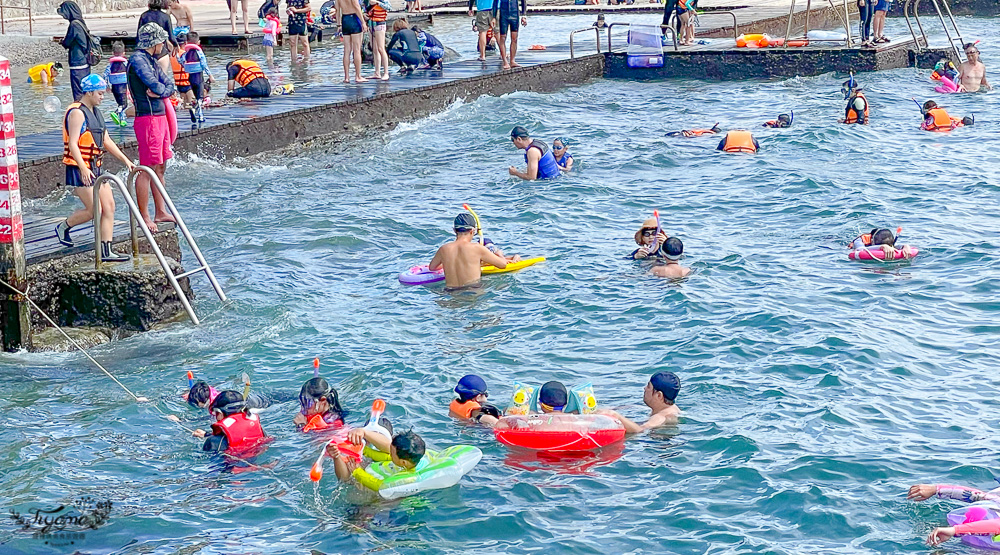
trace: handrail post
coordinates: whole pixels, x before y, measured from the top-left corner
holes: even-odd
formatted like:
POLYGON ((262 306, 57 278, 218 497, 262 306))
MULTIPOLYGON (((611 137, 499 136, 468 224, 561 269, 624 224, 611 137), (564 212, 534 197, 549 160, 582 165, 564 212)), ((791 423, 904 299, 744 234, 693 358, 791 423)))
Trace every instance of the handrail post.
POLYGON ((955 52, 956 58, 961 64, 962 61, 962 56, 959 50, 955 45, 954 40, 951 35, 945 22, 937 0, 932 0, 932 3, 938 16, 940 22, 947 38, 951 49, 955 52))
POLYGON ((845 25, 846 35, 847 33, 846 47, 852 47, 852 37, 850 27, 849 9, 848 7, 847 0, 843 0, 844 9, 845 13, 844 15, 845 25))
POLYGON ((794 12, 796 0, 791 0, 790 8, 787 21, 786 27, 786 31, 784 40, 784 44, 787 44, 788 40, 789 40, 792 23, 792 19, 794 12))
POLYGON ((105 181, 118 178, 110 174, 106 174, 97 177, 94 181, 93 186, 93 227, 95 254, 95 270, 100 270, 103 262, 102 259, 101 245, 102 241, 100 221, 102 217, 102 209, 100 201, 100 190, 105 181))
POLYGON ((914 20, 915 20, 923 38, 926 46, 929 47, 929 42, 925 31, 920 20, 918 15, 920 0, 913 0, 913 10, 914 20))
POLYGON ((811 0, 807 0, 807 5, 806 9, 805 22, 804 26, 803 37, 806 37, 809 31, 810 16, 811 10, 811 0))

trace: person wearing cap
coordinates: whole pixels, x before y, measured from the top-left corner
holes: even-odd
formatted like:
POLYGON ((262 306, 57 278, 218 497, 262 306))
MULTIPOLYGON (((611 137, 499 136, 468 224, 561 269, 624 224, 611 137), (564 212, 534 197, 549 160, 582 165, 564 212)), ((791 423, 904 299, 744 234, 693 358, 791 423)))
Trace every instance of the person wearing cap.
POLYGON ((521 126, 515 126, 511 132, 511 139, 515 147, 525 151, 526 170, 522 172, 512 165, 509 169, 509 174, 526 180, 547 179, 559 176, 561 172, 553 154, 549 148, 544 142, 532 139, 527 129, 521 126))
POLYGON ((83 93, 80 87, 81 80, 89 75, 91 67, 89 53, 94 45, 89 29, 84 20, 80 7, 73 0, 68 0, 61 3, 57 9, 57 13, 69 22, 65 37, 59 42, 68 52, 68 62, 70 73, 70 80, 74 101, 78 101, 83 93))
POLYGON ((568 149, 564 140, 560 138, 556 138, 552 143, 552 146, 554 158, 559 169, 563 172, 567 173, 571 171, 573 167, 573 156, 568 151, 568 149))
POLYGON ((599 13, 596 21, 591 25, 599 29, 604 29, 608 27, 606 21, 605 14, 599 13))
MULTIPOLYGON (((250 412, 240 392, 232 390, 220 392, 212 403, 211 410, 217 421, 212 426, 212 435, 207 438, 203 445, 203 451, 218 452, 233 450, 242 450, 254 447, 267 439, 257 415, 250 412)), ((201 430, 195 430, 194 435, 202 437, 197 433, 201 430)))
POLYGON ((498 422, 501 414, 498 408, 486 402, 488 395, 486 382, 481 376, 470 374, 460 379, 454 390, 458 397, 452 401, 449 407, 449 415, 455 418, 466 421, 470 420, 491 427, 498 422))
MULTIPOLYGON (((165 47, 167 33, 158 23, 150 22, 141 27, 136 44, 136 50, 129 59, 127 70, 128 87, 132 97, 135 111, 134 128, 138 146, 140 164, 150 167, 164 184, 166 161, 172 157, 170 127, 165 104, 175 91, 172 76, 165 72, 156 60, 165 47)), ((153 218, 148 215, 148 205, 150 193, 150 179, 144 171, 136 178, 136 199, 140 213, 151 231, 158 231, 155 222, 170 222, 174 221, 158 191, 153 191, 155 210, 153 218)))
MULTIPOLYGON (((56 238, 64 245, 73 246, 70 231, 73 227, 93 220, 93 182, 101 173, 102 158, 105 151, 110 152, 131 171, 135 164, 121 151, 108 133, 103 115, 98 108, 104 97, 107 84, 99 75, 91 74, 81 80, 80 85, 83 94, 78 101, 70 104, 63 119, 63 131, 64 149, 63 162, 66 167, 66 183, 84 204, 84 208, 77 210, 55 227, 56 238)), ((129 260, 129 256, 112 251, 115 202, 110 185, 104 184, 98 194, 102 212, 100 223, 102 262, 123 262, 129 260)))
POLYGON ((652 268, 652 273, 657 276, 677 279, 685 277, 690 274, 691 269, 680 265, 679 260, 683 252, 683 243, 678 237, 670 237, 663 243, 660 246, 658 254, 663 257, 666 263, 652 268))
POLYGON ((848 103, 845 109, 845 117, 839 120, 840 123, 851 124, 860 124, 867 125, 869 122, 869 107, 867 100, 859 83, 851 75, 849 79, 842 84, 842 91, 844 98, 848 103))
POLYGON ((507 267, 507 261, 504 257, 493 253, 486 246, 472 242, 473 237, 478 230, 475 218, 467 212, 463 212, 456 217, 454 221, 455 240, 440 247, 428 265, 431 272, 440 268, 444 268, 446 288, 460 288, 478 285, 481 278, 481 269, 483 265, 492 265, 498 268, 503 268, 507 267))
POLYGON ((563 412, 568 403, 569 396, 568 391, 564 384, 558 381, 549 381, 542 385, 539 391, 538 398, 538 406, 542 413, 563 412))
POLYGON ((629 254, 628 258, 636 260, 659 255, 659 246, 666 242, 668 238, 667 234, 658 228, 658 221, 654 218, 649 218, 644 221, 639 229, 634 235, 635 243, 640 247, 629 254))
POLYGON ((668 424, 676 424, 681 411, 676 405, 675 401, 681 386, 679 378, 671 372, 658 372, 650 378, 644 389, 643 396, 643 403, 651 409, 651 414, 645 423, 640 425, 612 410, 601 410, 600 413, 610 416, 620 421, 624 426, 627 433, 637 433, 668 424))

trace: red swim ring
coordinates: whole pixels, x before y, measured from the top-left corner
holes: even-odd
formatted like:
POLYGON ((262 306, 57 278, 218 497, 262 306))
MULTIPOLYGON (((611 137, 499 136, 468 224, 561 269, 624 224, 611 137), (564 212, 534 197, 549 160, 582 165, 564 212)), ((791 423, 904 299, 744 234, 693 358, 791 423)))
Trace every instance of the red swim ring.
POLYGON ((622 441, 626 431, 621 423, 610 417, 598 414, 589 414, 579 415, 558 413, 515 415, 502 417, 494 428, 495 437, 499 442, 509 446, 543 451, 560 452, 578 452, 595 450, 622 441))

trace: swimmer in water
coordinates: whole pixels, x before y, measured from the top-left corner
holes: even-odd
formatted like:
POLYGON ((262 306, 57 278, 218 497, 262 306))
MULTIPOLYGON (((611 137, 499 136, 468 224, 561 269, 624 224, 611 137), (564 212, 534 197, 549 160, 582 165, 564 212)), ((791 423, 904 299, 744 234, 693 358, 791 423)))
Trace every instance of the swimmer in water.
POLYGON ((606 24, 605 14, 599 13, 596 21, 591 25, 599 29, 604 29, 608 27, 607 22, 606 24))
POLYGON ((772 128, 787 128, 791 127, 793 119, 793 111, 792 114, 780 114, 776 120, 771 120, 766 122, 761 126, 772 128))
POLYGON ((659 250, 659 246, 666 242, 668 238, 667 234, 658 228, 658 224, 656 218, 649 218, 643 222, 639 230, 634 234, 634 240, 639 247, 627 256, 629 258, 635 260, 645 259, 651 256, 658 256, 659 250))
POLYGON ((492 265, 498 268, 506 268, 507 264, 506 258, 493 253, 485 246, 471 242, 477 230, 475 218, 471 214, 464 212, 456 217, 454 221, 455 240, 440 247, 429 264, 429 270, 434 271, 440 268, 444 268, 446 287, 451 288, 459 288, 479 285, 482 273, 481 269, 483 265, 492 265))
POLYGON ((563 413, 568 403, 569 395, 566 386, 558 381, 549 381, 542 385, 539 391, 538 398, 538 406, 543 414, 556 412, 563 413))
MULTIPOLYGON (((198 380, 191 387, 184 397, 189 405, 195 408, 206 409, 211 413, 210 407, 213 401, 217 398, 219 391, 212 387, 204 381, 198 380)), ((249 392, 245 401, 247 408, 256 413, 270 406, 271 400, 261 394, 254 392, 249 392)))
POLYGON ((858 83, 851 74, 850 79, 842 84, 842 91, 844 98, 848 103, 845 109, 845 117, 838 120, 840 123, 851 124, 860 124, 867 125, 869 122, 869 107, 867 100, 859 83, 858 83))
POLYGON ((970 126, 974 124, 974 117, 968 116, 961 119, 952 117, 942 108, 941 108, 932 100, 928 100, 923 105, 921 110, 923 114, 924 118, 920 128, 927 131, 949 131, 961 126, 970 126))
MULTIPOLYGON (((426 449, 425 443, 420 436, 412 431, 405 432, 394 435, 391 439, 379 432, 356 427, 348 433, 347 441, 355 445, 361 445, 367 443, 384 453, 389 453, 392 461, 401 471, 409 471, 422 468, 421 462, 427 463, 423 459, 426 449)), ((327 454, 334 459, 336 477, 341 481, 345 482, 351 480, 353 471, 360 466, 352 460, 345 458, 335 444, 329 443, 326 449, 327 454)))
POLYGON ((978 41, 973 43, 967 43, 964 48, 967 60, 960 65, 959 70, 959 81, 960 90, 967 92, 978 92, 983 86, 988 90, 992 90, 992 87, 987 80, 985 75, 986 71, 985 65, 979 60, 980 52, 977 46, 978 41))
POLYGON ((293 423, 303 431, 343 426, 346 411, 342 408, 337 390, 331 386, 327 380, 321 377, 314 377, 306 382, 302 387, 299 394, 300 411, 293 419, 293 423))
MULTIPOLYGON (((231 390, 220 392, 212 404, 211 409, 216 421, 212 426, 212 435, 207 438, 203 446, 203 451, 221 452, 231 449, 238 449, 255 446, 267 438, 260 424, 258 416, 250 413, 240 392, 231 390)), ((193 435, 197 437, 205 437, 205 432, 196 429, 193 435)))
POLYGON ((515 126, 511 132, 511 140, 516 148, 525 151, 526 170, 522 172, 513 166, 509 167, 509 174, 525 180, 548 179, 559 176, 561 172, 552 152, 544 142, 532 139, 527 129, 521 126, 515 126))
MULTIPOLYGON (((895 245, 897 238, 890 229, 875 228, 868 234, 863 234, 857 237, 848 244, 849 250, 854 251, 881 249, 887 259, 891 259, 895 258, 896 249, 895 245)), ((898 249, 908 258, 908 254, 912 253, 911 246, 904 245, 898 249)), ((898 228, 897 233, 901 230, 898 228)))
POLYGON ((597 412, 614 418, 623 424, 627 433, 638 433, 662 426, 676 424, 681 413, 675 402, 681 386, 679 378, 671 372, 658 372, 650 378, 643 391, 643 403, 652 410, 646 422, 640 425, 612 410, 602 410, 597 412))
POLYGON ((571 171, 573 167, 573 156, 568 151, 565 141, 561 137, 553 140, 552 144, 553 154, 559 169, 563 172, 567 173, 571 171))
POLYGON ((449 407, 449 415, 455 418, 466 421, 473 421, 491 427, 497 423, 502 414, 498 408, 486 402, 488 396, 487 385, 484 379, 477 375, 469 374, 460 379, 454 390, 457 396, 451 403, 449 407))
POLYGON ((696 129, 668 132, 665 136, 674 137, 698 137, 709 134, 716 134, 720 132, 719 123, 717 122, 709 129, 696 129))
MULTIPOLYGON (((969 503, 975 503, 987 501, 995 503, 1000 502, 1000 488, 995 489, 988 492, 964 486, 950 485, 918 484, 910 487, 907 496, 907 500, 923 501, 935 496, 941 499, 952 499, 969 503)), ((969 535, 976 535, 995 536, 1000 534, 1000 520, 994 519, 984 519, 951 526, 934 528, 928 536, 927 543, 936 546, 956 536, 969 535)))
POLYGON ((674 237, 670 237, 660 246, 659 253, 666 261, 665 265, 656 266, 650 271, 657 276, 677 279, 688 276, 691 272, 691 268, 680 266, 679 260, 683 252, 683 242, 678 238, 674 237))

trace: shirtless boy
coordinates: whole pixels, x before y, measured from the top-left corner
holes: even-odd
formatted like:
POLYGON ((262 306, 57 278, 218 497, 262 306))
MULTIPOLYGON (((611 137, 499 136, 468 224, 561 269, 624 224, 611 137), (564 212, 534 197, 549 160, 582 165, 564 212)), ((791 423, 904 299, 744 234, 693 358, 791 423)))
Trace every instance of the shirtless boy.
POLYGON ((444 267, 446 288, 458 288, 478 284, 481 278, 481 267, 485 264, 492 265, 498 268, 503 268, 507 267, 507 261, 504 257, 493 253, 487 247, 477 243, 473 243, 472 239, 477 229, 475 219, 471 214, 463 212, 456 217, 454 221, 455 240, 440 247, 428 265, 431 271, 444 267))
POLYGON ((180 0, 171 0, 168 4, 168 10, 170 15, 174 17, 176 22, 174 28, 175 35, 192 31, 193 29, 193 18, 192 13, 189 7, 181 4, 180 0))
POLYGON ((651 377, 644 390, 643 401, 651 410, 651 415, 644 424, 638 424, 612 410, 598 411, 620 421, 624 426, 627 433, 638 433, 664 425, 676 423, 681 411, 674 403, 681 385, 678 377, 670 372, 658 372, 651 377))
POLYGON ((975 43, 967 43, 964 48, 967 60, 960 65, 959 70, 960 87, 966 92, 978 92, 982 86, 988 90, 992 89, 985 76, 985 67, 978 57, 980 53, 975 43))
POLYGON ((679 265, 679 260, 683 252, 683 242, 678 238, 674 237, 670 237, 660 246, 659 253, 666 261, 666 265, 656 266, 651 270, 653 274, 661 277, 674 278, 683 278, 690 274, 690 268, 679 265))

